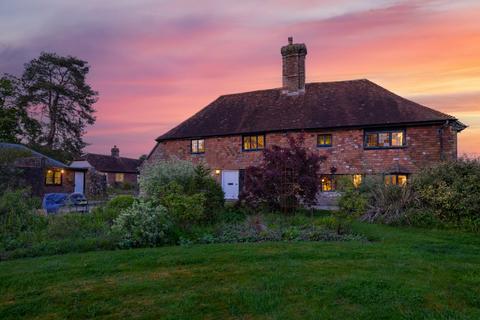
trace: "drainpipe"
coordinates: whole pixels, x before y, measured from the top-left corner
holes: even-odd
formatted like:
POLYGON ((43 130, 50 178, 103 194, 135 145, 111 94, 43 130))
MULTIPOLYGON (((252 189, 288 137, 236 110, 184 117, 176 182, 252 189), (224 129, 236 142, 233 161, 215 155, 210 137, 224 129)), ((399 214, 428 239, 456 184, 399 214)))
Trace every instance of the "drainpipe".
POLYGON ((440 142, 440 160, 443 161, 445 160, 444 149, 443 134, 444 128, 448 127, 449 123, 449 122, 447 119, 444 124, 438 129, 440 142))

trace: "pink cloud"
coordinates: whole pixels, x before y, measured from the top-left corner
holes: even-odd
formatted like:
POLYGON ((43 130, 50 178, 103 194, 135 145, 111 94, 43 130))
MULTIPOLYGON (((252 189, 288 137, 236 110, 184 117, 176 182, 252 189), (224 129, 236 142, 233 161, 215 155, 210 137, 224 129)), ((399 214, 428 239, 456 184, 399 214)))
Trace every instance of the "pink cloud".
MULTIPOLYGON (((46 13, 30 12, 32 23, 43 27, 25 25, 25 30, 38 30, 19 34, 16 41, 0 42, 0 70, 19 74, 23 63, 45 50, 74 55, 89 61, 91 65, 90 83, 100 92, 96 125, 88 129, 86 138, 91 144, 87 150, 107 153, 113 144, 121 145, 122 154, 134 156, 149 152, 155 138, 202 108, 221 94, 276 87, 281 85, 281 63, 279 50, 290 34, 297 40, 306 43, 309 51, 307 58, 307 79, 313 82, 357 78, 368 78, 395 92, 446 112, 472 119, 475 124, 460 135, 461 151, 480 152, 480 147, 471 142, 480 137, 472 114, 478 110, 480 78, 480 42, 479 5, 432 1, 355 1, 349 0, 329 1, 244 1, 235 3, 210 0, 206 1, 181 1, 169 4, 146 1, 120 5, 116 1, 81 7, 60 1, 51 11, 58 19, 52 21, 46 13), (72 16, 72 5, 81 14, 72 16)), ((17 15, 26 15, 29 8, 11 3, 17 15)), ((9 29, 0 22, 0 31, 9 29)))

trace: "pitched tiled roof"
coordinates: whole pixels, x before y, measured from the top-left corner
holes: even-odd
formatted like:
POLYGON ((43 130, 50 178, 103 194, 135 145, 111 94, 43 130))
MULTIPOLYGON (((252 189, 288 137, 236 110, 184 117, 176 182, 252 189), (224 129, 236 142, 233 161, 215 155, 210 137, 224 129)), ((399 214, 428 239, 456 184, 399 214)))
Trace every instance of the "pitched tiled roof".
POLYGON ((40 153, 29 148, 23 145, 19 144, 8 143, 0 142, 0 151, 1 153, 1 149, 7 149, 20 151, 25 152, 32 158, 35 158, 44 159, 45 166, 55 168, 65 168, 69 167, 65 164, 59 161, 40 153))
POLYGON ((95 154, 89 153, 77 160, 83 160, 88 161, 88 163, 98 171, 105 172, 133 173, 138 173, 141 164, 141 160, 122 157, 112 157, 114 156, 95 154))
POLYGON ((156 139, 159 141, 172 139, 228 135, 260 132, 347 127, 405 124, 409 123, 457 120, 453 117, 401 97, 368 80, 359 80, 316 83, 306 84, 306 93, 293 96, 282 94, 280 88, 227 95, 221 96, 196 114, 156 139))

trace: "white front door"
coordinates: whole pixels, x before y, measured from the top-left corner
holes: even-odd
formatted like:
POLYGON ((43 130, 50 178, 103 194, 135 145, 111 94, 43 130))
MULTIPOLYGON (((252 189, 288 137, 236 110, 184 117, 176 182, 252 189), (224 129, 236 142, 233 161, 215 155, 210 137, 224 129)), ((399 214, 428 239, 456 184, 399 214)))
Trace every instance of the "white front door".
POLYGON ((225 196, 225 199, 230 199, 234 200, 238 199, 239 191, 239 171, 237 170, 223 170, 222 173, 222 188, 224 192, 225 196))
POLYGON ((77 193, 84 193, 84 177, 85 173, 80 171, 75 171, 75 179, 74 192, 77 193))

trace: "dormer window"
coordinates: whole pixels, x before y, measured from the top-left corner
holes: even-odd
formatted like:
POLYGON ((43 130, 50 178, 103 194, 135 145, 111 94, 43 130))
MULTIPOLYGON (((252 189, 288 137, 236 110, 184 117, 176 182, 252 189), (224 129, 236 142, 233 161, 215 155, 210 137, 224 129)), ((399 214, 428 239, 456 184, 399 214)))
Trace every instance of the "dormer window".
POLYGON ((194 154, 201 154, 205 152, 205 143, 204 139, 195 139, 191 140, 191 153, 194 154))
POLYGON ((243 136, 242 139, 242 150, 245 151, 250 151, 263 150, 265 147, 265 135, 263 134, 261 135, 253 135, 243 136))

